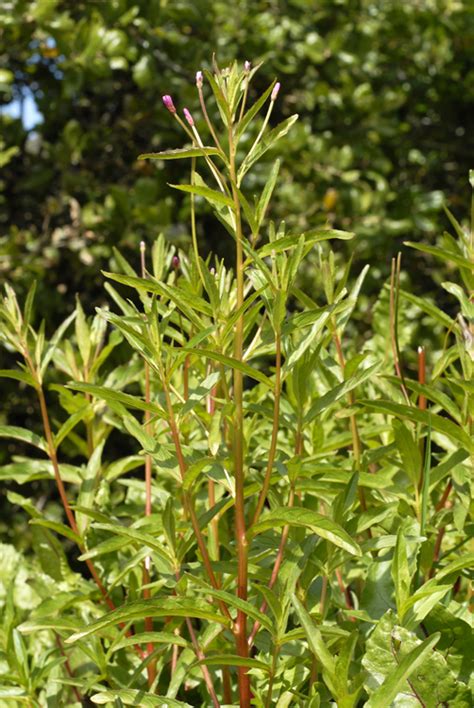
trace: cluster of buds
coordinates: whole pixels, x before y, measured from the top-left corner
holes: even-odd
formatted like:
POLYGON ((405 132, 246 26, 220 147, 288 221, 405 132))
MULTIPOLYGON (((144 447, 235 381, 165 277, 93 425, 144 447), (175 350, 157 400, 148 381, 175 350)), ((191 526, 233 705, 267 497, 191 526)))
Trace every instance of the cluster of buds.
MULTIPOLYGON (((176 107, 174 105, 172 97, 169 95, 163 95, 162 97, 163 103, 169 112, 173 114, 177 113, 176 107)), ((203 72, 199 70, 196 73, 195 77, 196 85, 199 91, 202 89, 203 83, 203 72)), ((194 120, 190 112, 187 108, 184 108, 183 113, 188 124, 192 127, 194 126, 194 120)), ((280 84, 278 81, 275 85, 271 94, 271 101, 274 102, 278 95, 280 88, 280 84)), ((251 67, 251 62, 245 60, 244 65, 244 70, 247 75, 250 71, 251 67)))

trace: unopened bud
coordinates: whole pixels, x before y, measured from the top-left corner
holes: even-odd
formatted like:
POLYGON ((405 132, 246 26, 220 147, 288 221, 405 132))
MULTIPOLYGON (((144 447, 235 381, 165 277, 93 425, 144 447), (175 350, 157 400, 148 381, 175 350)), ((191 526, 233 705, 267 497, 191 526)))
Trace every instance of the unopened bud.
POLYGON ((277 82, 274 87, 271 94, 271 101, 275 101, 278 95, 280 88, 280 82, 277 82))
POLYGON ((144 241, 141 241, 139 245, 140 247, 140 251, 143 253, 146 249, 146 245, 144 241))
POLYGON ((197 71, 196 74, 196 84, 199 88, 202 87, 203 83, 203 75, 202 71, 197 71))
POLYGON ((172 259, 172 264, 175 269, 178 269, 180 265, 180 260, 178 256, 176 255, 174 255, 172 259))
POLYGON ((176 113, 176 109, 173 102, 172 97, 169 95, 164 95, 162 98, 164 104, 168 111, 172 113, 176 113))
POLYGON ((195 126, 194 125, 194 121, 192 116, 190 112, 187 108, 184 108, 183 112, 186 120, 191 127, 195 126))
POLYGON ((244 66, 244 71, 248 73, 250 71, 251 67, 251 62, 247 61, 245 61, 244 66))

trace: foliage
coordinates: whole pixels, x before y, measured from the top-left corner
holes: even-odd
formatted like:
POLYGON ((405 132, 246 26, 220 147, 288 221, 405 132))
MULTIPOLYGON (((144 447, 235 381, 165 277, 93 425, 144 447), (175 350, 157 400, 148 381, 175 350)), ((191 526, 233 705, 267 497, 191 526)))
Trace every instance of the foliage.
MULTIPOLYGON (((33 97, 44 120, 30 132, 6 113, 1 115, 3 176, 1 252, 3 273, 25 293, 34 277, 39 279, 38 303, 61 317, 69 300, 63 293, 82 292, 94 306, 103 302, 99 271, 108 261, 115 244, 131 259, 140 239, 162 231, 174 244, 182 246, 189 240, 188 201, 172 197, 165 182, 181 183, 185 178, 185 163, 176 163, 167 171, 136 160, 137 152, 179 145, 179 136, 155 98, 174 91, 205 66, 214 50, 222 63, 233 59, 266 60, 251 90, 254 99, 278 73, 285 87, 285 96, 272 114, 275 124, 297 111, 301 119, 282 144, 284 156, 279 201, 271 206, 274 220, 287 219, 290 227, 303 231, 329 222, 337 228, 358 231, 357 261, 374 263, 368 284, 376 291, 378 278, 386 276, 391 256, 400 245, 400 238, 432 238, 441 230, 443 193, 452 208, 461 209, 468 196, 465 179, 474 145, 470 121, 474 87, 471 51, 474 35, 474 16, 467 1, 447 0, 409 2, 360 0, 320 0, 316 11, 306 0, 294 0, 284 3, 244 0, 229 15, 227 2, 212 0, 184 0, 178 3, 153 0, 102 0, 98 2, 43 0, 7 0, 0 9, 1 57, 0 104, 33 97)), ((210 248, 225 257, 222 234, 206 211, 198 234, 206 253, 210 248)), ((261 192, 271 154, 252 173, 249 188, 261 192)), ((410 260, 406 265, 418 284, 426 262, 410 260)), ((180 89, 184 105, 190 100, 190 89, 180 89)), ((310 260, 306 266, 313 277, 315 262, 310 260)))
POLYGON ((468 235, 448 211, 454 235, 445 233, 429 253, 445 261, 452 279, 442 285, 459 314, 453 318, 426 299, 401 290, 399 262, 379 297, 374 335, 362 348, 347 332, 367 272, 364 268, 351 286, 348 267, 341 272, 328 242, 350 241, 353 234, 325 226, 301 231, 268 219, 269 202, 278 182, 278 161, 272 164, 258 192, 252 176, 258 159, 275 144, 284 145, 295 116, 270 130, 270 118, 279 102, 279 84, 271 83, 260 102, 248 87, 258 68, 234 65, 195 77, 202 108, 208 105, 203 92, 212 90, 222 130, 206 117, 210 138, 205 145, 190 113, 182 120, 169 95, 163 101, 188 141, 184 147, 142 156, 147 160, 191 161, 188 183, 173 184, 190 199, 192 250, 178 250, 160 235, 150 253, 143 243, 139 273, 116 249, 114 272, 104 273, 109 303, 89 318, 80 303, 50 338, 35 316, 33 287, 21 308, 14 290, 8 285, 1 309, 1 335, 6 347, 21 359, 16 369, 1 371, 38 399, 42 430, 2 425, 0 435, 37 449, 36 455, 15 457, 0 469, 2 479, 26 485, 41 479, 55 485, 66 519, 53 499, 40 500, 9 492, 9 502, 29 514, 33 555, 2 545, 1 698, 17 705, 74 705, 87 697, 102 705, 173 705, 340 706, 471 705, 473 688, 468 666, 473 649, 468 580, 474 559, 467 546, 472 533, 472 293, 474 252, 474 222, 468 235), (437 351, 418 351, 418 375, 410 378, 399 355, 406 309, 414 307, 441 344, 437 351), (224 229, 227 249, 235 251, 235 268, 199 254, 194 211, 202 199, 224 229), (305 293, 296 278, 299 266, 312 253, 319 263, 320 287, 305 293), (56 397, 63 412, 56 420, 48 413, 56 397), (20 573, 32 591, 19 596, 20 573), (126 351, 126 361, 117 365, 116 350, 126 351))

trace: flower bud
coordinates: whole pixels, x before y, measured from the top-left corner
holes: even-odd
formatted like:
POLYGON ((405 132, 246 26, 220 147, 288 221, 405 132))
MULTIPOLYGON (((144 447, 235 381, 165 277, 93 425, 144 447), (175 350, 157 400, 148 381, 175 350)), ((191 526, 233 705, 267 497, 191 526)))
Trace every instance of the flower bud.
POLYGON ((192 127, 194 126, 194 121, 192 116, 190 112, 187 108, 184 108, 183 112, 186 120, 188 124, 192 127))
POLYGON ((250 71, 251 67, 251 62, 247 61, 245 61, 244 66, 244 71, 248 73, 250 71))
POLYGON ((172 97, 169 95, 164 95, 162 98, 164 104, 170 113, 176 113, 176 109, 173 102, 172 97))
POLYGON ((202 71, 197 71, 196 74, 196 84, 198 88, 202 87, 203 83, 203 75, 202 71))
POLYGON ((178 256, 176 255, 174 255, 172 259, 172 264, 175 269, 178 269, 180 265, 180 260, 178 256))
POLYGON ((271 94, 271 101, 275 101, 278 95, 280 88, 280 82, 277 82, 274 87, 271 94))

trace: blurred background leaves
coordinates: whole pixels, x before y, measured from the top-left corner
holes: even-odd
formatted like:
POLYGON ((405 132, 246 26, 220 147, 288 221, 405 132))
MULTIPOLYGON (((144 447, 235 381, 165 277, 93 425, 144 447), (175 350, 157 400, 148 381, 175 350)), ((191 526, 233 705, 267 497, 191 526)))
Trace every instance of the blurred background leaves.
MULTIPOLYGON (((179 162, 166 175, 161 167, 135 160, 138 153, 182 144, 182 138, 162 105, 160 95, 170 93, 179 107, 188 106, 199 119, 194 81, 195 70, 209 66, 214 51, 221 65, 234 59, 265 62, 252 89, 259 93, 277 75, 283 87, 271 121, 276 122, 298 111, 301 119, 285 140, 280 185, 272 216, 285 219, 290 226, 305 229, 325 222, 357 233, 356 261, 373 264, 367 286, 378 292, 381 278, 387 275, 391 257, 405 238, 431 240, 444 224, 443 201, 464 213, 469 196, 467 177, 474 146, 472 107, 474 96, 474 14, 469 2, 458 0, 419 0, 405 4, 395 0, 243 1, 230 13, 227 1, 90 0, 86 2, 51 0, 4 0, 0 9, 0 66, 1 176, 0 233, 1 277, 10 279, 22 293, 34 277, 40 278, 38 300, 56 319, 73 306, 73 294, 80 290, 86 308, 102 297, 100 268, 107 264, 114 244, 138 260, 138 242, 143 238, 153 240, 159 232, 183 246, 189 237, 187 199, 172 193, 166 183, 188 178, 179 162)), ((213 222, 204 216, 200 223, 202 248, 226 255, 213 222)), ((404 269, 419 283, 418 267, 407 262, 404 269)), ((263 162, 253 179, 267 170, 263 162)))

